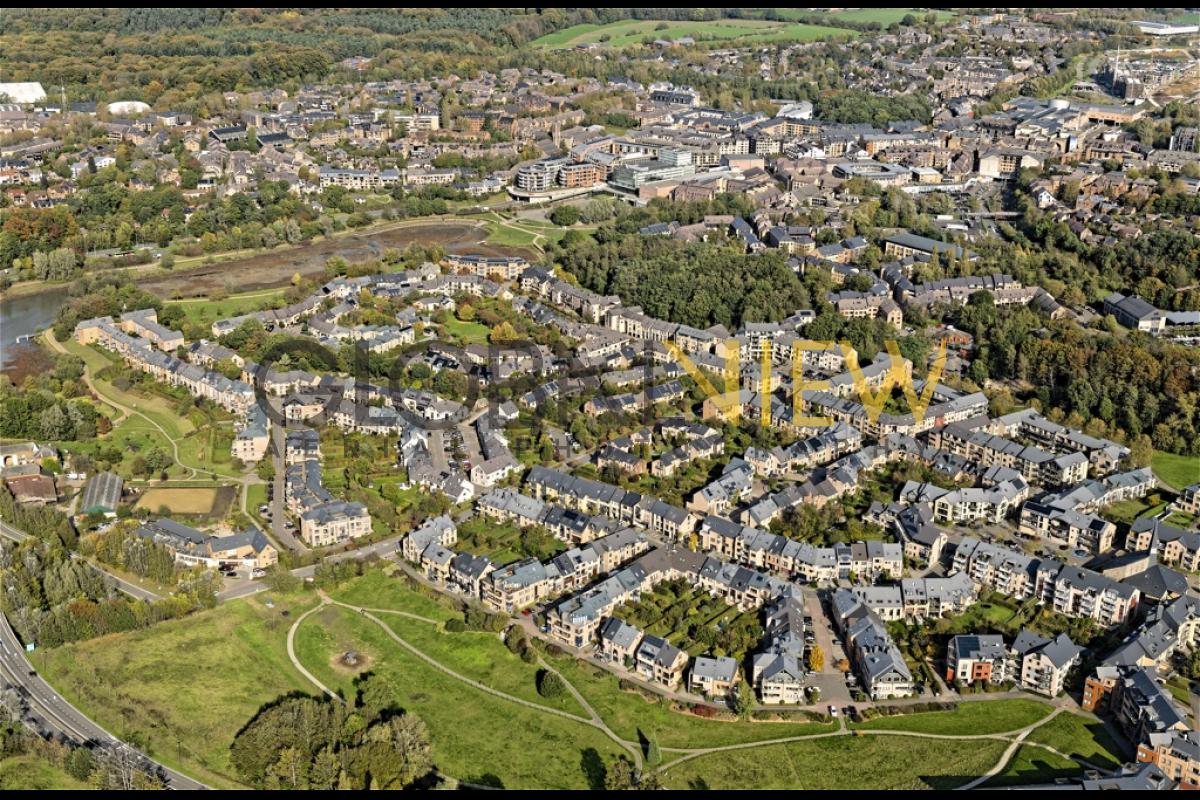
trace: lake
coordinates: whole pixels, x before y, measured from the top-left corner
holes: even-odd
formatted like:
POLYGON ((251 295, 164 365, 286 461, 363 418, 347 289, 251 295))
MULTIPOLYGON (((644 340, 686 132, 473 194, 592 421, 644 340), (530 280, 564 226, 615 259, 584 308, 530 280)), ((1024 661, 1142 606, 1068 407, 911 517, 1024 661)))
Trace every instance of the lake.
POLYGON ((23 336, 36 333, 53 323, 59 309, 67 297, 67 289, 61 288, 21 297, 0 297, 0 368, 8 367, 18 351, 16 341, 23 336))

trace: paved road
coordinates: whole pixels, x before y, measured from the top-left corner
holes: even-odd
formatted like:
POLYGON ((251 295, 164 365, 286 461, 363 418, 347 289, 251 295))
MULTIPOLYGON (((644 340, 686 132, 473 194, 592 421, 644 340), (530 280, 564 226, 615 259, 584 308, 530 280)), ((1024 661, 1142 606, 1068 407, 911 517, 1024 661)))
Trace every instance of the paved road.
MULTIPOLYGON (((93 743, 115 747, 128 747, 64 700, 38 675, 26 655, 24 649, 4 615, 0 612, 0 681, 20 688, 30 708, 25 721, 42 734, 49 733, 58 734, 80 744, 93 743)), ((205 785, 142 756, 160 772, 171 789, 190 790, 207 789, 205 785)))
MULTIPOLYGON (((365 559, 371 556, 377 556, 384 559, 395 559, 399 542, 406 534, 400 534, 369 545, 365 545, 356 549, 327 555, 321 560, 334 563, 353 559, 365 559)), ((254 595, 267 590, 269 586, 263 580, 246 580, 239 582, 233 586, 218 593, 216 598, 222 602, 254 595)), ((302 579, 313 578, 317 566, 311 565, 291 570, 291 574, 302 579)))
POLYGON ((276 541, 292 551, 303 553, 309 552, 309 548, 294 535, 287 531, 288 512, 285 503, 285 427, 273 421, 271 426, 274 454, 274 470, 273 495, 270 505, 272 514, 271 525, 271 532, 276 541))

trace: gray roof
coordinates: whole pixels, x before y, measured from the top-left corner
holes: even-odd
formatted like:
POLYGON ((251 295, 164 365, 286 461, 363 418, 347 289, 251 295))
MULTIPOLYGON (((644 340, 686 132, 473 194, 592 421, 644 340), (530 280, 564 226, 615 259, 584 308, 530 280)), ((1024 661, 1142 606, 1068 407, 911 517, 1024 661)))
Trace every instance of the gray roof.
POLYGON ((615 647, 625 650, 632 650, 640 641, 643 635, 640 629, 616 617, 611 617, 602 624, 599 634, 601 639, 612 643, 615 647))
POLYGON ((732 682, 736 676, 738 665, 737 661, 730 657, 724 656, 717 657, 699 656, 693 661, 691 674, 694 679, 708 679, 717 681, 732 682))
POLYGON ((119 503, 123 487, 123 478, 112 472, 102 472, 95 475, 85 487, 79 509, 86 514, 97 510, 108 511, 115 511, 119 503))

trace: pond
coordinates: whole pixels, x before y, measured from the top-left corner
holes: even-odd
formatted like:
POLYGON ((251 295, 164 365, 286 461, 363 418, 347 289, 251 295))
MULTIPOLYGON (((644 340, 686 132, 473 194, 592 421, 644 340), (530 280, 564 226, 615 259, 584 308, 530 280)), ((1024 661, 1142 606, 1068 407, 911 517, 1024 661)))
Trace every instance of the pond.
POLYGON ((22 346, 17 341, 37 333, 52 324, 59 309, 67 298, 67 289, 61 288, 21 297, 0 296, 0 368, 7 368, 20 353, 22 346))

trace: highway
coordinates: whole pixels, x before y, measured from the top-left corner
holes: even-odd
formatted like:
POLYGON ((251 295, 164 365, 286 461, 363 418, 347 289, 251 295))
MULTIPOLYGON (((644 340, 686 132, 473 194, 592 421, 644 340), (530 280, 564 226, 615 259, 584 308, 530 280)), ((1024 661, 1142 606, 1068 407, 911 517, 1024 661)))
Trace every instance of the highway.
MULTIPOLYGON (((42 735, 57 734, 80 744, 93 743, 114 747, 129 748, 126 744, 117 739, 61 698, 36 672, 6 617, 0 612, 0 682, 20 688, 29 708, 24 720, 42 735)), ((208 787, 188 777, 167 768, 142 755, 165 779, 170 789, 185 790, 200 790, 208 787)))

